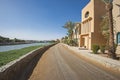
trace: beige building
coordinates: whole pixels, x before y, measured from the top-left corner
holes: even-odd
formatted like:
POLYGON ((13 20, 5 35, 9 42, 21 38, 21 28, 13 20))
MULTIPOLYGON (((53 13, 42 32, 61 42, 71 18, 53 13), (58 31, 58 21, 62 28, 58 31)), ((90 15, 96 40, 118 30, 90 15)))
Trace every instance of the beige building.
MULTIPOLYGON (((100 0, 92 0, 83 8, 82 13, 82 19, 81 23, 75 23, 74 34, 74 40, 75 38, 78 42, 79 47, 84 47, 88 49, 91 49, 91 47, 93 44, 104 45, 106 44, 106 41, 104 37, 101 32, 101 28, 100 24, 102 20, 102 17, 106 14, 105 3, 104 3, 100 0)), ((115 43, 116 43, 120 46, 120 0, 113 0, 113 13, 114 25, 114 29, 115 39, 114 37, 115 43)), ((120 51, 120 47, 117 48, 119 48, 119 52, 120 51)))
POLYGON ((92 0, 83 8, 82 13, 82 18, 81 27, 80 42, 80 47, 84 47, 88 49, 91 49, 92 44, 96 44, 101 45, 106 43, 106 41, 103 36, 101 32, 101 28, 100 23, 102 19, 101 19, 104 14, 105 16, 106 11, 105 10, 105 4, 100 0, 92 0))
POLYGON ((120 0, 113 0, 113 12, 114 26, 114 31, 115 37, 114 35, 115 39, 114 37, 115 40, 115 43, 118 44, 116 51, 117 56, 120 57, 120 0))
POLYGON ((113 0, 113 14, 114 24, 115 38, 115 42, 118 44, 120 44, 120 0, 113 0))

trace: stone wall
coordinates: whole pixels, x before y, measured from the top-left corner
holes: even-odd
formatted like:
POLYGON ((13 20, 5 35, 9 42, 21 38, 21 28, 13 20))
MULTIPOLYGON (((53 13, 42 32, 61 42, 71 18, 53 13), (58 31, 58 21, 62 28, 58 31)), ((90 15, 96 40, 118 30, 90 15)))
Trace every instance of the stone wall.
POLYGON ((29 53, 30 54, 26 56, 19 60, 20 61, 16 60, 14 61, 15 63, 11 65, 7 68, 4 70, 3 68, 3 71, 0 71, 0 80, 27 80, 31 74, 38 61, 44 52, 48 49, 54 45, 56 44, 54 44, 52 45, 46 46, 42 48, 36 50, 29 53))

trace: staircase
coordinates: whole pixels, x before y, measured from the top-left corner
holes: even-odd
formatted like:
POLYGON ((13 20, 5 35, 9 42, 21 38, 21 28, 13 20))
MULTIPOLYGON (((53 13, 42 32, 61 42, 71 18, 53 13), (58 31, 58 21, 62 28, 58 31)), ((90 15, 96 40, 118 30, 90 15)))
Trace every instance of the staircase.
POLYGON ((118 45, 116 51, 116 56, 119 57, 120 57, 120 45, 118 45))

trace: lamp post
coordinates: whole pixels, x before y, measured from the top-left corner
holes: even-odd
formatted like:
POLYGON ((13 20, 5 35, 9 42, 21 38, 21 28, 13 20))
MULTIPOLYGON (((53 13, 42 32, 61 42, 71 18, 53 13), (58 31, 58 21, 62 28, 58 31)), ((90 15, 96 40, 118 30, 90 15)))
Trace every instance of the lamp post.
POLYGON ((116 58, 115 49, 114 37, 113 24, 113 17, 112 13, 113 7, 113 0, 103 0, 106 5, 106 9, 108 18, 109 20, 109 52, 110 56, 114 59, 116 58))

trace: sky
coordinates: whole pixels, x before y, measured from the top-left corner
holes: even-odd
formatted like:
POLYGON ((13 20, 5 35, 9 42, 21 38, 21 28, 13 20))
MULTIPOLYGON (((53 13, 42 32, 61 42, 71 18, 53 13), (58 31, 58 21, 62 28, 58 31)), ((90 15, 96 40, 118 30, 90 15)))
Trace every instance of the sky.
POLYGON ((76 22, 80 22, 81 20, 81 11, 84 6, 90 1, 88 0, 0 0, 0 36, 2 36, 11 38, 15 38, 27 40, 48 40, 59 39, 65 36, 66 36, 67 30, 63 28, 64 24, 68 21, 76 22))

